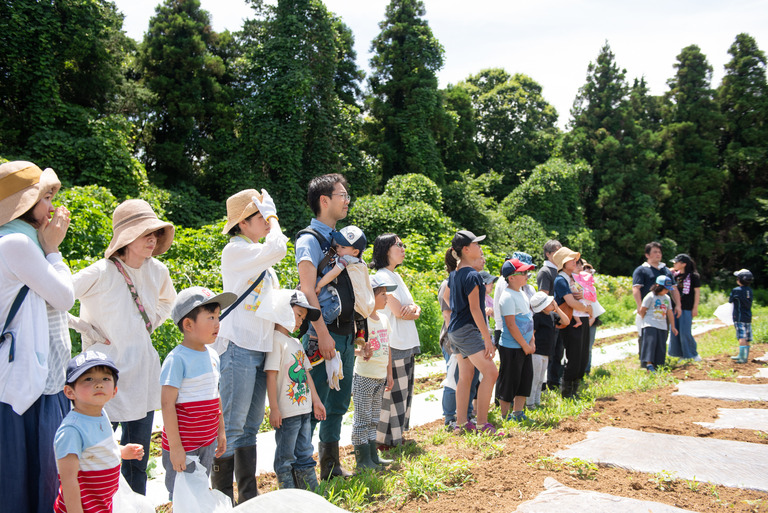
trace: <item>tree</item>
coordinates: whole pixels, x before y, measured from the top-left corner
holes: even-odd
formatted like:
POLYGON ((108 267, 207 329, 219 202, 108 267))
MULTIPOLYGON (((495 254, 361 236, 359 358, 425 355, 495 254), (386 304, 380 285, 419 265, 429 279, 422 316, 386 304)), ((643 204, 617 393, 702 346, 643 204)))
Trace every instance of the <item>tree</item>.
POLYGON ((692 255, 702 268, 708 269, 718 250, 716 242, 711 234, 719 220, 725 176, 719 166, 717 145, 722 119, 714 99, 714 91, 710 88, 712 69, 696 44, 683 49, 677 57, 675 77, 667 81, 670 89, 666 96, 668 104, 664 110, 664 124, 661 136, 663 144, 662 162, 660 173, 665 193, 660 204, 663 217, 665 234, 692 255))
POLYGON ((446 171, 446 181, 458 180, 462 171, 470 171, 473 175, 477 173, 478 148, 475 141, 476 131, 475 113, 472 105, 472 101, 467 90, 459 85, 454 86, 449 84, 447 88, 441 91, 443 98, 444 111, 443 120, 437 133, 437 142, 446 171))
POLYGON ((442 119, 441 97, 438 93, 436 73, 443 65, 443 49, 423 17, 426 13, 422 0, 392 0, 386 9, 385 20, 380 23, 381 33, 372 41, 371 50, 375 53, 370 62, 372 73, 369 79, 371 94, 367 103, 371 118, 366 127, 368 137, 371 143, 369 152, 377 157, 381 162, 383 177, 386 181, 396 174, 417 173, 423 174, 440 185, 444 183, 444 168, 436 142, 436 126, 442 119))
POLYGON ((140 60, 146 86, 154 95, 150 125, 150 134, 146 150, 146 162, 155 180, 171 185, 188 183, 199 177, 207 155, 205 141, 212 138, 222 117, 226 120, 226 93, 218 80, 226 73, 226 66, 222 58, 214 53, 218 36, 211 28, 209 14, 200 8, 200 0, 167 0, 157 7, 142 45, 140 60))
POLYGON ((232 191, 256 183, 265 188, 281 203, 281 224, 291 231, 302 227, 311 216, 303 196, 295 194, 297 190, 306 190, 306 184, 312 177, 331 172, 342 172, 349 180, 353 195, 372 187, 372 164, 358 148, 360 129, 359 108, 356 103, 360 73, 354 64, 353 38, 348 28, 329 12, 319 0, 280 0, 276 6, 253 4, 258 17, 246 22, 241 39, 243 50, 243 74, 241 78, 245 96, 240 106, 238 151, 230 166, 226 188, 232 191))
MULTIPOLYGON (((653 134, 637 121, 630 97, 630 91, 625 79, 626 72, 616 65, 614 56, 607 42, 601 49, 596 62, 588 66, 587 81, 580 89, 572 110, 571 132, 565 136, 563 152, 571 161, 584 160, 592 167, 592 176, 584 179, 587 225, 594 230, 603 260, 603 270, 608 273, 625 274, 635 265, 643 250, 644 244, 660 236, 661 220, 657 207, 658 191, 658 156, 653 149, 653 134)), ((637 97, 635 103, 643 105, 647 101, 637 97)))
POLYGON ((518 185, 535 166, 547 160, 551 154, 558 131, 556 127, 557 111, 542 97, 542 87, 528 76, 519 73, 512 76, 503 69, 496 68, 483 70, 460 83, 469 93, 476 116, 477 133, 475 138, 479 153, 479 172, 493 170, 504 175, 503 186, 494 194, 501 199, 518 185))
MULTIPOLYGON (((725 242, 725 251, 729 257, 728 266, 748 265, 766 268, 766 258, 768 247, 765 235, 768 230, 768 206, 765 202, 768 186, 768 85, 766 81, 766 58, 753 37, 743 33, 738 35, 728 52, 733 58, 725 65, 726 73, 716 95, 724 119, 724 127, 720 145, 723 166, 728 173, 727 192, 725 197, 722 222, 718 239, 725 242)), ((726 262, 721 260, 724 267, 726 262)))

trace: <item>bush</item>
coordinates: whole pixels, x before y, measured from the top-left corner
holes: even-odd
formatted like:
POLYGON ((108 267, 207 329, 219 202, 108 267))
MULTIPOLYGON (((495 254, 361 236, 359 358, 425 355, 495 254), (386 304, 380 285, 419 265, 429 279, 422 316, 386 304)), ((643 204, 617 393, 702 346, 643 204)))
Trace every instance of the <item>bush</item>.
POLYGON ((107 188, 93 185, 82 187, 63 188, 55 199, 71 211, 71 218, 69 230, 60 247, 61 254, 66 258, 73 272, 82 268, 103 257, 112 235, 112 226, 111 215, 118 204, 117 200, 107 188))
POLYGON ((440 213, 443 207, 443 198, 441 189, 431 180, 426 176, 419 174, 406 174, 392 177, 387 183, 385 187, 384 195, 396 200, 402 204, 407 204, 414 201, 422 202, 440 213))
POLYGON ((427 204, 420 201, 406 201, 384 196, 364 196, 356 200, 349 213, 348 224, 355 224, 364 231, 369 241, 373 241, 378 235, 389 232, 395 233, 401 237, 405 237, 413 233, 418 233, 431 240, 436 240, 442 235, 452 231, 453 227, 450 219, 427 204))

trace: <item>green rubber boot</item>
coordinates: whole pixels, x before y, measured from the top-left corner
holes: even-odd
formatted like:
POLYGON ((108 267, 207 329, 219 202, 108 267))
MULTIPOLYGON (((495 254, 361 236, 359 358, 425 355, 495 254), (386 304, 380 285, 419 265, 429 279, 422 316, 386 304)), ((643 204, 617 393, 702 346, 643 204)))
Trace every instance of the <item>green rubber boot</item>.
POLYGON ((371 459, 370 445, 368 444, 354 446, 354 452, 356 460, 356 472, 360 472, 368 468, 375 470, 379 470, 379 468, 371 459))
POLYGON ((385 467, 393 463, 393 460, 383 458, 379 455, 377 442, 374 440, 370 440, 368 444, 370 449, 370 453, 371 461, 377 465, 385 467))

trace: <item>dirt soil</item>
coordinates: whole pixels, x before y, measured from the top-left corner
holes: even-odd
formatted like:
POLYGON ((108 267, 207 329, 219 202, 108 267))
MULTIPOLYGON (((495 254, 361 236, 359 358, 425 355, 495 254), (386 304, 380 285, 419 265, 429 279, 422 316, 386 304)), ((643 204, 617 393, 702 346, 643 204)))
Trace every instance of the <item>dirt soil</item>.
MULTIPOLYGON (((725 439, 768 445, 768 434, 741 429, 714 430, 699 426, 693 422, 713 422, 717 416, 717 408, 768 408, 766 402, 737 402, 672 396, 674 385, 646 392, 632 392, 599 399, 594 407, 548 431, 514 431, 499 441, 505 448, 500 456, 486 460, 481 452, 456 441, 452 434, 445 443, 435 446, 428 440, 443 427, 442 419, 408 431, 408 439, 415 441, 422 450, 445 455, 452 460, 465 459, 472 462, 472 480, 460 489, 428 498, 416 498, 399 505, 379 501, 367 511, 382 512, 393 511, 434 513, 455 512, 513 512, 520 503, 532 499, 544 490, 545 477, 552 477, 567 486, 582 490, 590 490, 643 500, 655 501, 694 511, 768 512, 768 494, 700 483, 691 487, 686 481, 676 481, 659 486, 653 481, 654 475, 601 466, 594 473, 593 479, 581 479, 567 468, 554 468, 541 458, 551 458, 554 453, 586 438, 586 433, 610 426, 660 433, 725 439)), ((768 378, 752 378, 764 364, 753 362, 738 366, 725 353, 698 363, 688 363, 674 370, 673 374, 680 380, 710 380, 723 379, 750 384, 768 384, 768 378)), ((259 477, 260 492, 265 493, 275 489, 274 474, 259 477)), ((768 344, 757 344, 752 347, 751 357, 766 354, 768 344)), ((348 468, 355 464, 351 446, 343 448, 348 468)))

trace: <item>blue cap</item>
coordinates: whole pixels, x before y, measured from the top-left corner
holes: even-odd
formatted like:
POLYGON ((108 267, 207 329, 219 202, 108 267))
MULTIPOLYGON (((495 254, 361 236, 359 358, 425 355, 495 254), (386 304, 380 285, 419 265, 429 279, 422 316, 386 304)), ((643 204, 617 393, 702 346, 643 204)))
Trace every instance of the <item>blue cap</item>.
POLYGON ((675 285, 673 279, 665 275, 660 275, 662 276, 658 276, 656 280, 656 284, 664 286, 667 290, 671 290, 673 289, 675 285))
POLYGON ((356 226, 351 225, 341 229, 341 230, 332 232, 333 239, 341 246, 350 246, 360 251, 360 256, 362 256, 362 252, 367 248, 367 240, 362 230, 356 226))
POLYGON ((68 362, 66 373, 66 383, 73 383, 83 374, 88 370, 94 367, 102 366, 107 367, 113 370, 115 374, 115 382, 119 371, 113 360, 108 356, 103 353, 96 351, 86 351, 73 358, 68 362))

